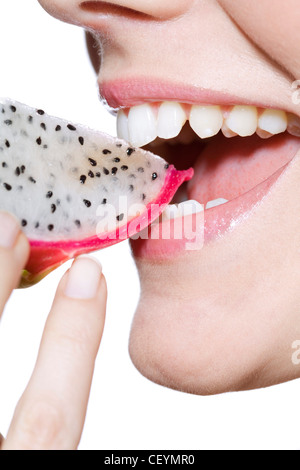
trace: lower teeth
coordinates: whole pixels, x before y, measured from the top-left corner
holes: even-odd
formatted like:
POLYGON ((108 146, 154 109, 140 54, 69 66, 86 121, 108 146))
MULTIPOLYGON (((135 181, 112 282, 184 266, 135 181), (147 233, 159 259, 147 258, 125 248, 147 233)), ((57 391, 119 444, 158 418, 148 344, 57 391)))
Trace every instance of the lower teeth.
POLYGON ((194 200, 189 200, 183 202, 179 204, 174 204, 168 205, 162 215, 162 221, 175 219, 176 218, 182 217, 193 214, 199 213, 204 211, 204 205, 203 205, 198 202, 194 200))
POLYGON ((224 204, 229 201, 223 198, 219 198, 208 202, 205 206, 197 201, 193 200, 189 200, 182 202, 179 204, 172 204, 168 205, 164 211, 161 216, 161 221, 171 220, 182 217, 202 212, 210 209, 224 204))
POLYGON ((206 205, 205 209, 207 210, 217 206, 222 205, 228 202, 229 201, 223 198, 219 198, 208 202, 206 205))

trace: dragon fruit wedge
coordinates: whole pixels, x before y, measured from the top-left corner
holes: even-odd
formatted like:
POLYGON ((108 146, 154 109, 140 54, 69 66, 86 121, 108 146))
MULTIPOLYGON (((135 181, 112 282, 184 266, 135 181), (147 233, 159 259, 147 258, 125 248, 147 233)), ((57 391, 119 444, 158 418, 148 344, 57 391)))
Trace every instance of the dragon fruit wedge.
POLYGON ((126 142, 76 124, 49 116, 42 109, 35 109, 8 99, 0 99, 0 210, 12 213, 17 217, 30 242, 31 250, 30 257, 22 278, 22 287, 29 286, 37 282, 54 269, 73 257, 101 249, 131 237, 145 228, 158 218, 172 198, 180 185, 192 177, 194 170, 178 171, 161 158, 143 150, 130 147, 126 142))

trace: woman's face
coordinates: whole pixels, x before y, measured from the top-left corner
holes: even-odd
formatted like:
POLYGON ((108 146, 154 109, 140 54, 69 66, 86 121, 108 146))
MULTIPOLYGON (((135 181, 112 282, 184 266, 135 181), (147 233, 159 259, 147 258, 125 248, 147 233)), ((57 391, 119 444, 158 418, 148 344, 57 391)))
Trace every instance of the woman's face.
POLYGON ((266 386, 299 377, 300 370, 293 359, 295 341, 300 339, 300 157, 300 119, 300 102, 296 80, 300 78, 300 8, 298 0, 166 0, 114 0, 110 2, 70 0, 39 0, 43 7, 56 17, 81 26, 92 32, 96 42, 101 43, 100 93, 112 108, 126 108, 120 115, 119 132, 140 147, 157 136, 156 118, 162 138, 180 131, 185 115, 198 135, 186 125, 177 142, 168 146, 157 144, 155 151, 166 155, 180 167, 194 166, 195 176, 186 189, 188 198, 204 203, 221 197, 230 202, 204 211, 204 244, 195 249, 182 249, 183 245, 166 240, 134 241, 132 247, 141 279, 141 296, 132 326, 129 352, 135 365, 149 379, 166 386, 188 392, 206 394, 266 386), (217 133, 221 125, 223 121, 223 132, 204 141, 199 137, 217 133), (165 105, 160 109, 161 102, 170 102, 174 105, 165 105))

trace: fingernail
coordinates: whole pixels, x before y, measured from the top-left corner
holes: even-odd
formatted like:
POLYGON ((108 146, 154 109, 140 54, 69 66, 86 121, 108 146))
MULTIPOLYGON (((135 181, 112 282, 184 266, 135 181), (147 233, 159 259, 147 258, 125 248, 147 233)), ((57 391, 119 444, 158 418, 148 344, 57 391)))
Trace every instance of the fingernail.
POLYGON ((96 297, 99 285, 99 282, 102 270, 101 264, 96 261, 90 258, 83 258, 85 257, 75 260, 68 274, 67 284, 65 290, 65 295, 70 298, 77 299, 92 299, 96 297))
POLYGON ((20 231, 20 226, 16 218, 10 214, 5 212, 0 212, 0 246, 4 248, 12 248, 14 245, 20 231))

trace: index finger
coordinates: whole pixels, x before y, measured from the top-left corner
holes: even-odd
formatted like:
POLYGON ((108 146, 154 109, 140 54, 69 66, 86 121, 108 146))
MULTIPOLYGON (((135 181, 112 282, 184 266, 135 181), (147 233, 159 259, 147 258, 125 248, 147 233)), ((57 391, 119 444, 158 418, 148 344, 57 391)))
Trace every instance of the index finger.
POLYGON ((47 320, 35 368, 30 381, 18 405, 6 440, 3 445, 3 450, 43 449, 47 450, 76 449, 79 443, 84 423, 94 368, 94 364, 103 332, 106 302, 106 283, 100 267, 96 262, 87 258, 82 258, 75 261, 70 271, 65 275, 60 284, 51 311, 47 320))

